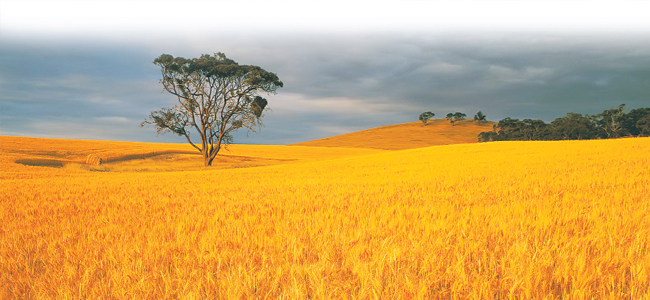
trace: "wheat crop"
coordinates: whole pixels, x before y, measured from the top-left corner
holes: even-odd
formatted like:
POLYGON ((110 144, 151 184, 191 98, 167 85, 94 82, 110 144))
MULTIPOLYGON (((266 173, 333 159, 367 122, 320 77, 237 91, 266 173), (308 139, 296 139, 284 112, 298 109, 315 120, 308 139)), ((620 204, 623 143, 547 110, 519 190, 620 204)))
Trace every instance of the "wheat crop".
MULTIPOLYGON (((203 168, 182 172, 92 172, 88 170, 17 164, 13 161, 44 151, 41 141, 2 137, 0 196, 0 299, 455 299, 650 299, 650 138, 549 142, 504 142, 441 146, 409 150, 367 152, 334 148, 320 159, 308 159, 323 148, 276 146, 250 146, 248 157, 286 159, 272 165, 244 168, 203 168), (8 143, 27 143, 19 154, 8 143)), ((99 148, 113 151, 108 143, 96 142, 99 148)), ((168 144, 152 145, 155 149, 169 149, 168 144)), ((157 163, 144 159, 143 164, 157 163)))

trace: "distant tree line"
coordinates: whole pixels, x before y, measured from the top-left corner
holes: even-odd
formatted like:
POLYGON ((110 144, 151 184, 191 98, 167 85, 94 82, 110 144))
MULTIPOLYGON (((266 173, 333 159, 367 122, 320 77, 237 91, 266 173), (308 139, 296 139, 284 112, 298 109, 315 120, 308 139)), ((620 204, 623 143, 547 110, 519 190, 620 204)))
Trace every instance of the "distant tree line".
POLYGON ((493 125, 493 131, 483 132, 478 135, 479 142, 500 141, 522 141, 545 140, 571 140, 616 138, 628 136, 650 136, 650 108, 637 108, 625 114, 625 103, 615 108, 609 109, 595 115, 584 115, 572 112, 547 124, 541 120, 523 119, 525 120, 506 118, 493 125))
MULTIPOLYGON (((456 122, 464 120, 468 116, 464 113, 457 112, 453 113, 448 113, 445 118, 454 126, 456 122)), ((426 126, 428 121, 436 115, 432 112, 428 111, 429 112, 424 112, 419 116, 419 120, 426 126)), ((474 121, 479 125, 483 123, 487 122, 486 117, 480 110, 474 117, 474 121)))

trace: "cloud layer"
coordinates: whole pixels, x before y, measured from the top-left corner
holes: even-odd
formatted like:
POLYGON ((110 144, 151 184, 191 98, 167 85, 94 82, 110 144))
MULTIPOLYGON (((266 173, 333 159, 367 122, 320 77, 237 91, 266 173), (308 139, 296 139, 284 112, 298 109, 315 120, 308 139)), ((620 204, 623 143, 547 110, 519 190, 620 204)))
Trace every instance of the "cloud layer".
MULTIPOLYGON (((378 21, 391 10, 378 11, 365 19, 353 19, 354 13, 334 13, 311 22, 304 16, 281 15, 287 17, 283 24, 263 24, 272 19, 267 15, 252 23, 239 22, 243 27, 229 31, 216 24, 169 30, 143 21, 155 15, 146 12, 140 21, 130 12, 96 15, 97 24, 88 16, 70 15, 71 21, 43 30, 6 18, 0 30, 0 134, 50 137, 169 142, 184 142, 173 135, 157 137, 153 128, 140 128, 139 124, 151 111, 173 105, 175 99, 161 92, 159 69, 151 61, 163 53, 190 58, 221 51, 239 63, 257 65, 278 74, 286 87, 268 97, 271 110, 265 116, 265 129, 247 138, 245 132, 237 133, 236 143, 288 144, 389 124, 413 121, 424 111, 433 111, 438 117, 458 110, 471 116, 481 109, 491 121, 505 118, 537 118, 550 121, 569 112, 594 114, 623 103, 632 108, 650 106, 650 25, 633 14, 625 21, 620 21, 620 14, 605 15, 603 26, 610 23, 610 31, 589 23, 605 10, 591 9, 587 18, 578 16, 573 20, 584 21, 563 33, 554 23, 543 28, 545 18, 538 16, 533 23, 519 20, 516 14, 504 15, 505 21, 497 22, 498 14, 464 25, 449 21, 427 21, 426 14, 418 13, 409 22, 407 10, 401 9, 385 24, 378 21), (122 18, 134 28, 110 27, 122 18), (524 25, 520 29, 504 28, 518 22, 524 25), (326 25, 339 20, 338 25, 326 25)), ((464 14, 455 10, 467 20, 478 11, 471 10, 464 14)), ((568 24, 570 17, 558 12, 559 20, 568 24)))

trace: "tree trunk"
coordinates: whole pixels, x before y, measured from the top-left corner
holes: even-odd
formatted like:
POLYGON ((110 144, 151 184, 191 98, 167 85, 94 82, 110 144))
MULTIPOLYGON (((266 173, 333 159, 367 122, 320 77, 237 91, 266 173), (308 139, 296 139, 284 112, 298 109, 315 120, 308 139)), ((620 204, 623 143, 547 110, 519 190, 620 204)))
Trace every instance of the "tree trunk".
POLYGON ((211 166, 213 161, 216 156, 211 158, 210 159, 209 155, 204 155, 204 166, 209 167, 207 166, 211 166))
POLYGON ((219 144, 219 146, 215 148, 213 148, 212 154, 209 153, 211 152, 207 150, 208 148, 203 152, 202 153, 204 157, 204 166, 209 167, 207 166, 211 166, 213 161, 216 157, 221 148, 219 144))
POLYGON ((210 153, 207 148, 202 152, 202 153, 204 157, 204 166, 206 167, 211 166, 213 161, 216 157, 216 153, 215 155, 210 155, 210 153))

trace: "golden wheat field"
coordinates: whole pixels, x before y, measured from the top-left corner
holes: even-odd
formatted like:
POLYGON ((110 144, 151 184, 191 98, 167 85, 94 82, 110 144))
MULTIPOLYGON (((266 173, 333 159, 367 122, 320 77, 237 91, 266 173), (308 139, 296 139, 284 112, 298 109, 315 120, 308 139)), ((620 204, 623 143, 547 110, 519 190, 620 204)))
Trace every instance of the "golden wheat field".
POLYGON ((343 148, 232 145, 214 168, 202 168, 201 157, 191 153, 188 145, 56 140, 0 137, 0 196, 0 299, 650 299, 650 138, 549 142, 503 142, 441 146, 397 151, 343 148), (95 153, 108 163, 100 166, 83 166, 84 156, 95 153))

